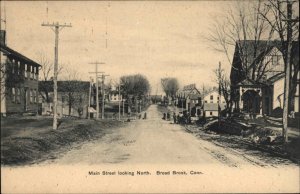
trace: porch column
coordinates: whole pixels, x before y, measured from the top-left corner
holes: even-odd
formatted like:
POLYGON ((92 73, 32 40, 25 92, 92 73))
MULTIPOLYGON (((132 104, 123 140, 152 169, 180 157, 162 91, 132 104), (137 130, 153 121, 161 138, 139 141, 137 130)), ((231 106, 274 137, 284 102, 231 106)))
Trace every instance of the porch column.
POLYGON ((239 107, 238 107, 240 111, 243 110, 243 104, 242 97, 243 93, 242 92, 242 88, 240 87, 238 91, 239 93, 239 99, 238 104, 239 102, 239 107))

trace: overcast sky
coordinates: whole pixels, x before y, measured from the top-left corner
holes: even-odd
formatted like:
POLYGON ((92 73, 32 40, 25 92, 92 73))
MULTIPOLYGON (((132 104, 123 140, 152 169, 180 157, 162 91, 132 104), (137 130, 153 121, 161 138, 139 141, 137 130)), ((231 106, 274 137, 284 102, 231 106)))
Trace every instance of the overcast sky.
MULTIPOLYGON (((39 53, 43 51, 52 61, 54 57, 54 33, 50 28, 40 26, 44 22, 72 23, 72 28, 65 28, 60 32, 59 59, 59 64, 66 64, 81 72, 81 80, 88 80, 90 76, 88 72, 94 71, 95 66, 88 63, 96 61, 106 62, 99 69, 111 75, 109 79, 117 80, 119 76, 138 73, 145 75, 149 79, 152 89, 152 93, 155 93, 162 77, 177 77, 181 86, 194 83, 200 88, 204 85, 213 86, 213 69, 217 68, 220 60, 225 68, 230 68, 224 55, 213 50, 203 36, 208 33, 208 29, 213 20, 233 2, 223 1, 179 1, 134 1, 118 2, 92 1, 88 2, 78 1, 72 2, 68 1, 50 2, 45 1, 37 2, 24 2, 5 2, 7 24, 6 28, 8 46, 38 62, 39 53)), ((2 2, 1 16, 3 17, 3 0, 2 2)), ((159 86, 158 92, 162 91, 159 86)))

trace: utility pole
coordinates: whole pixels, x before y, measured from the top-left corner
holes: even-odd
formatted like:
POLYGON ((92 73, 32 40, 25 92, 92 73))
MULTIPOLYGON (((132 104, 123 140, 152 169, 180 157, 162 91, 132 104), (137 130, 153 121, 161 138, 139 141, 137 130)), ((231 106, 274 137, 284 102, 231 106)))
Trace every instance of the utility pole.
POLYGON ((94 64, 95 66, 95 72, 90 72, 88 73, 93 73, 95 74, 96 88, 96 119, 100 118, 99 117, 99 90, 98 79, 98 75, 99 73, 103 73, 104 72, 99 72, 98 69, 98 65, 102 64, 106 64, 105 63, 96 61, 88 64, 94 64))
POLYGON ((122 99, 122 116, 124 117, 125 112, 125 108, 124 105, 125 107, 125 102, 123 98, 122 99))
POLYGON ((49 27, 55 32, 55 50, 54 69, 54 75, 53 79, 54 85, 54 90, 53 107, 53 130, 56 130, 57 128, 57 84, 58 66, 58 50, 59 36, 59 32, 65 27, 72 27, 71 24, 60 24, 57 22, 55 23, 50 24, 48 23, 43 23, 42 26, 49 27))
POLYGON ((291 61, 292 41, 292 36, 293 32, 292 25, 293 22, 299 22, 299 20, 297 19, 292 19, 292 5, 294 1, 286 1, 287 5, 287 18, 288 19, 282 20, 287 22, 287 54, 286 59, 285 78, 284 97, 283 116, 283 134, 284 142, 287 143, 288 141, 288 121, 289 101, 290 89, 291 69, 291 61))
POLYGON ((91 99, 92 85, 92 79, 90 76, 90 85, 89 90, 88 105, 88 112, 87 110, 88 114, 88 119, 90 119, 90 111, 89 113, 90 109, 91 99))
POLYGON ((120 118, 121 116, 121 100, 123 100, 121 97, 121 90, 120 85, 121 87, 121 82, 119 81, 118 91, 119 89, 118 93, 119 92, 118 100, 119 98, 119 121, 122 119, 120 118))
POLYGON ((219 62, 218 78, 218 86, 219 84, 218 89, 218 124, 220 128, 221 114, 221 109, 220 105, 221 97, 221 62, 219 62))
POLYGON ((102 80, 101 79, 102 83, 102 88, 101 86, 102 94, 102 114, 101 115, 103 120, 104 118, 104 110, 105 106, 104 108, 105 102, 105 88, 104 90, 105 84, 104 86, 105 81, 105 77, 109 76, 110 75, 106 75, 102 74, 100 77, 102 80))

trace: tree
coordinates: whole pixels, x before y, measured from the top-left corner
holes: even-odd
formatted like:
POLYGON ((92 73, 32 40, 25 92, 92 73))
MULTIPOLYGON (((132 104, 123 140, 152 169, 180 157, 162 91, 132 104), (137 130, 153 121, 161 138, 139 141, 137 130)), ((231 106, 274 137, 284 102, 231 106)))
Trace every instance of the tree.
POLYGON ((120 78, 121 82, 121 90, 123 94, 127 97, 129 95, 140 97, 147 95, 150 90, 150 85, 148 79, 144 76, 140 74, 138 74, 134 75, 123 76, 120 78))
POLYGON ((231 97, 231 84, 230 80, 226 75, 226 73, 224 69, 220 68, 216 69, 214 71, 216 78, 216 80, 215 80, 219 86, 219 89, 222 96, 223 96, 226 103, 226 112, 230 114, 229 115, 231 114, 232 106, 233 105, 231 97))
POLYGON ((292 100, 294 99, 296 91, 298 75, 299 69, 299 2, 293 11, 293 3, 295 2, 289 1, 284 2, 277 0, 269 0, 265 7, 269 7, 269 12, 266 14, 261 14, 268 22, 273 28, 276 32, 280 40, 282 49, 285 66, 285 78, 284 93, 283 120, 283 132, 284 142, 287 143, 288 141, 288 114, 292 109, 294 104, 292 100), (298 17, 297 19, 293 19, 293 13, 298 17), (293 43, 294 39, 297 42, 293 43))
POLYGON ((169 78, 165 78, 161 79, 161 84, 164 91, 167 97, 172 97, 172 99, 175 97, 177 92, 179 88, 178 80, 176 78, 168 77, 169 78))
MULTIPOLYGON (((268 6, 268 12, 264 13, 260 13, 263 18, 268 22, 269 26, 273 28, 275 32, 275 38, 279 39, 281 44, 285 66, 286 68, 288 55, 288 37, 287 20, 288 16, 287 9, 287 3, 279 0, 270 0, 265 3, 266 8, 268 6)), ((291 33, 292 49, 290 59, 291 57, 291 69, 293 70, 291 73, 289 96, 289 102, 292 102, 296 92, 297 86, 297 82, 299 70, 299 56, 297 57, 299 50, 299 22, 291 22, 291 33)), ((291 11, 294 17, 298 18, 299 21, 299 1, 294 7, 291 11)), ((289 112, 293 107, 293 103, 289 103, 289 112)))
POLYGON ((61 77, 65 80, 61 82, 60 88, 58 88, 58 91, 62 91, 63 93, 63 101, 66 101, 68 105, 69 115, 71 115, 72 108, 76 110, 81 117, 81 113, 82 115, 84 104, 84 99, 86 98, 87 92, 89 88, 89 83, 85 84, 84 83, 86 82, 82 82, 80 78, 80 73, 74 69, 70 68, 71 67, 66 67, 65 69, 64 76, 61 77))
POLYGON ((122 95, 126 98, 129 106, 130 107, 134 106, 133 105, 134 103, 137 107, 138 100, 139 98, 142 102, 143 105, 146 100, 146 97, 150 91, 150 85, 148 79, 144 76, 140 74, 135 74, 137 75, 133 75, 123 76, 120 78, 121 90, 122 95))
MULTIPOLYGON (((40 72, 39 74, 40 80, 47 81, 53 80, 53 76, 54 66, 52 62, 50 62, 49 58, 43 52, 39 52, 38 55, 38 61, 41 66, 40 72)), ((44 84, 46 85, 41 85, 40 89, 39 87, 39 92, 43 99, 48 103, 50 102, 49 92, 50 92, 48 85, 44 84)), ((58 70, 58 74, 60 74, 61 73, 63 69, 62 66, 59 66, 58 70)))
POLYGON ((234 48, 239 49, 242 67, 238 70, 244 73, 244 76, 256 81, 260 81, 268 70, 267 68, 267 63, 258 60, 262 51, 263 50, 257 50, 262 47, 267 51, 269 43, 272 38, 274 33, 274 29, 268 25, 267 21, 261 16, 261 13, 267 14, 268 10, 264 5, 262 0, 257 1, 246 1, 238 2, 227 11, 225 11, 223 16, 217 18, 210 28, 210 33, 206 37, 212 44, 214 50, 224 53, 229 63, 232 64, 232 57, 231 53, 233 52, 234 48), (251 45, 247 44, 246 40, 252 40, 251 45))

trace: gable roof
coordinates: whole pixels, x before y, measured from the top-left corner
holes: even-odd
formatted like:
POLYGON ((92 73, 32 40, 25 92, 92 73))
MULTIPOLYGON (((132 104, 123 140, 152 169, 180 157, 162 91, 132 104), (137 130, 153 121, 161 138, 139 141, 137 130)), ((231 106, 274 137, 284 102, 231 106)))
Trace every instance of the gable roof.
MULTIPOLYGON (((236 42, 232 65, 230 76, 231 81, 234 85, 244 80, 246 76, 242 69, 242 62, 241 60, 244 55, 247 61, 247 65, 249 69, 253 68, 257 62, 262 60, 266 54, 268 54, 272 49, 276 48, 281 52, 283 52, 282 42, 278 40, 269 41, 265 40, 256 41, 254 40, 241 40, 236 42)), ((293 41, 292 48, 292 59, 294 63, 299 64, 299 41, 293 41)))
POLYGON ((12 56, 18 59, 26 62, 27 63, 32 64, 37 66, 41 66, 41 65, 29 58, 14 50, 3 44, 0 44, 0 48, 1 52, 2 52, 6 55, 8 56, 12 56))
POLYGON ((258 83, 253 80, 246 78, 246 79, 237 84, 237 85, 250 86, 256 86, 261 84, 259 83, 258 83))
POLYGON ((189 99, 193 100, 197 100, 202 97, 201 96, 200 94, 199 94, 190 94, 188 95, 189 99))

